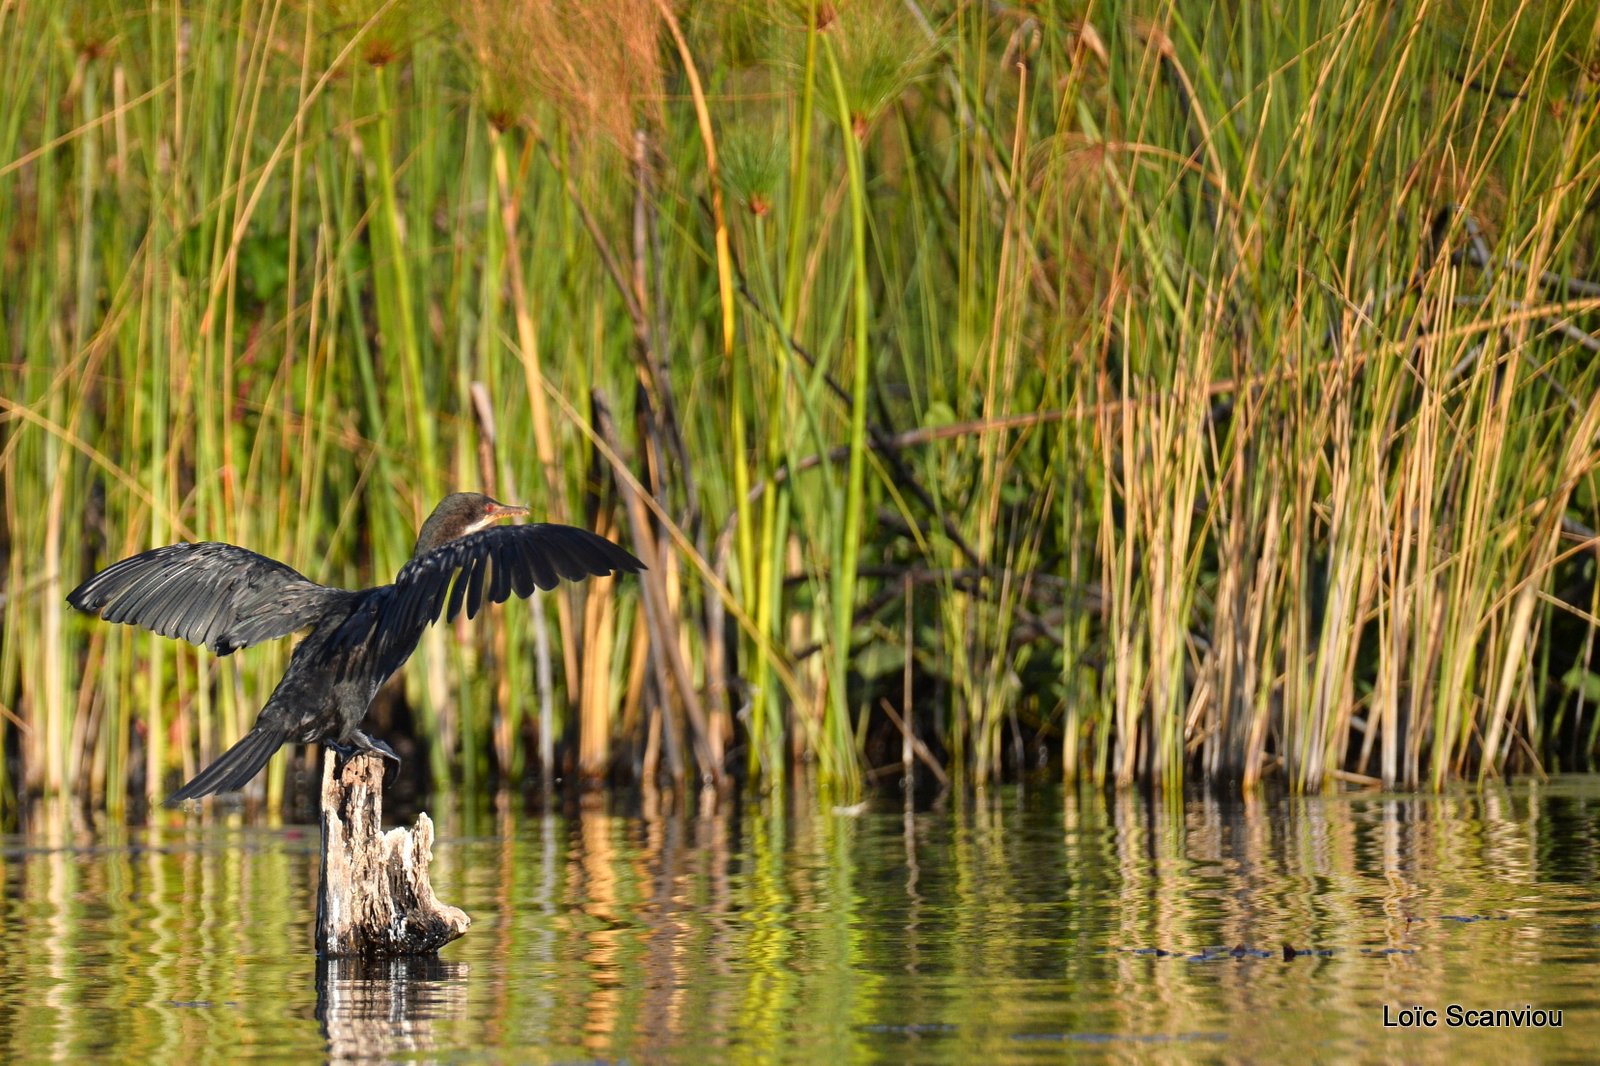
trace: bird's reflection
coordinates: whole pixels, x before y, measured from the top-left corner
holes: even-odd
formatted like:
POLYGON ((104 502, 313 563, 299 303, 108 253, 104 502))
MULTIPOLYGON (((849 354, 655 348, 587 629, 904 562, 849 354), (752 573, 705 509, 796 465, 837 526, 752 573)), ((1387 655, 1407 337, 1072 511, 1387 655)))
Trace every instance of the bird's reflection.
POLYGON ((434 1050, 434 1022, 462 1017, 467 1009, 467 964, 429 957, 382 959, 318 959, 316 975, 317 1002, 315 1014, 326 1039, 330 1061, 371 1060, 434 1050))

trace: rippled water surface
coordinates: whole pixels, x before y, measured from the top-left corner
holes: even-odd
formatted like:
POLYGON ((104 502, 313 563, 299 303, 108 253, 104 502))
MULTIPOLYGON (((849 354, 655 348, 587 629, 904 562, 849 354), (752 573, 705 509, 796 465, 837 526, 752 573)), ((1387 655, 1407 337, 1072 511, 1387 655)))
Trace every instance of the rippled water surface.
POLYGON ((1600 1035, 1600 780, 1570 777, 1543 784, 1445 796, 1170 802, 1014 789, 956 798, 911 814, 880 798, 858 813, 751 803, 699 818, 599 807, 546 815, 436 813, 435 890, 473 915, 474 928, 433 962, 321 967, 311 951, 317 869, 316 829, 187 824, 180 815, 155 828, 78 830, 44 814, 0 850, 0 1060, 385 1059, 471 1061, 800 1062, 1295 1061, 1593 1060, 1600 1035), (1524 1008, 1561 1013, 1562 1028, 1452 1028, 1450 1005, 1473 1010, 1524 1008), (1414 1007, 1438 1012, 1434 1027, 1386 1027, 1414 1007))

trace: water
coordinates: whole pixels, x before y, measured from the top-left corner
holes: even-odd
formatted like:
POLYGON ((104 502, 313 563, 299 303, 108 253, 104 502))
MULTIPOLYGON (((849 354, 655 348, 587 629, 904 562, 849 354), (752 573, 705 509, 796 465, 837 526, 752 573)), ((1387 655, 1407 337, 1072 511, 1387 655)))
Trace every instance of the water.
POLYGON ((1009 788, 907 815, 894 800, 874 800, 858 815, 750 804, 703 818, 581 808, 550 815, 437 813, 434 883, 439 896, 474 916, 471 931, 434 961, 321 967, 310 951, 317 865, 315 829, 191 825, 176 815, 156 828, 79 831, 50 816, 0 849, 0 1059, 10 1062, 289 1060, 756 1062, 1353 1061, 1592 1060, 1600 1023, 1600 891, 1600 779, 1572 778, 1442 797, 1348 796, 1294 800, 1160 802, 1009 788), (1471 1030, 1448 1026, 1448 1006, 1561 1010, 1562 1028, 1471 1030), (1434 1027, 1385 1027, 1411 1006, 1439 1012, 1434 1027), (1284 958, 1284 947, 1326 953, 1284 958))

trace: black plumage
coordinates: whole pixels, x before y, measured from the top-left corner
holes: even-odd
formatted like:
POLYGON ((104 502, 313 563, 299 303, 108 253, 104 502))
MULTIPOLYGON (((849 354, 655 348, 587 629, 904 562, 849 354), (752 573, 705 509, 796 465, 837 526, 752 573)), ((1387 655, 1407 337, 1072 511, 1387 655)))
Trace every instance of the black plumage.
POLYGON ((179 544, 158 548, 118 562, 75 588, 66 599, 76 609, 207 647, 221 655, 307 629, 308 635, 295 647, 289 666, 248 734, 171 797, 169 803, 242 788, 284 743, 322 743, 342 751, 369 750, 394 758, 392 749, 357 729, 378 689, 411 656, 425 628, 441 617, 475 616, 484 604, 553 588, 559 581, 643 570, 643 564, 626 550, 590 531, 562 525, 491 526, 499 519, 528 513, 480 494, 457 493, 442 501, 424 524, 413 553, 392 584, 356 591, 321 586, 284 564, 239 547, 220 543, 179 544))

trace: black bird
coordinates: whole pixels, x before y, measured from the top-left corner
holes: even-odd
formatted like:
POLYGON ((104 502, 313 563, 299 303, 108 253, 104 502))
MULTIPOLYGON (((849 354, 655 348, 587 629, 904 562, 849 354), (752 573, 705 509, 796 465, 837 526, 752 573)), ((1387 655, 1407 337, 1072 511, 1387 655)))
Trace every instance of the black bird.
POLYGON ((116 563, 75 588, 66 598, 73 608, 208 647, 220 655, 304 630, 311 631, 295 648, 288 667, 248 734, 169 798, 167 804, 243 788, 284 743, 321 743, 346 755, 365 750, 399 761, 390 747, 358 729, 376 692, 413 652, 425 628, 442 615, 453 620, 464 607, 470 619, 486 601, 498 603, 567 581, 645 569, 631 553, 593 532, 554 523, 493 527, 498 519, 527 514, 528 508, 502 504, 480 493, 447 495, 423 524, 412 555, 391 584, 355 591, 318 585, 285 564, 226 543, 177 544, 151 550, 116 563))

